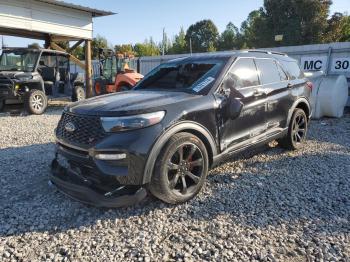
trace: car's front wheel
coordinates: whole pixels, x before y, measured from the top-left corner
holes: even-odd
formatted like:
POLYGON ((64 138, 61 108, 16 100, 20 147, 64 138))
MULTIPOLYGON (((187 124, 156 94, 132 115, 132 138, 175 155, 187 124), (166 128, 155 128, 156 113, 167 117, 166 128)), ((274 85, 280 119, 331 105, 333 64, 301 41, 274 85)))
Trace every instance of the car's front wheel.
POLYGON ((47 98, 43 91, 39 90, 31 90, 25 94, 24 101, 24 105, 26 110, 31 114, 40 115, 44 113, 47 107, 48 103, 47 98))
POLYGON ((153 176, 149 188, 151 193, 162 201, 172 204, 176 204, 185 202, 196 196, 204 185, 208 172, 209 165, 208 154, 205 146, 199 138, 189 133, 180 133, 173 136, 164 147, 161 151, 157 159, 153 176))
POLYGON ((283 138, 279 140, 278 141, 280 146, 289 150, 295 150, 300 149, 303 145, 306 139, 308 128, 308 119, 304 110, 297 108, 294 112, 291 119, 288 130, 288 134, 283 138))

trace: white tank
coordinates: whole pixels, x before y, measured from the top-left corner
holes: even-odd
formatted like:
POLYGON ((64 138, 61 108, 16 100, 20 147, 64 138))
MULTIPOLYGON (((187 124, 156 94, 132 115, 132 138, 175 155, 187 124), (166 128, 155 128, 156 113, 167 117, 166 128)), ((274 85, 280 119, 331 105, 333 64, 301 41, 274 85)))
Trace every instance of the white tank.
POLYGON ((313 111, 312 118, 317 119, 324 117, 330 117, 341 118, 344 113, 344 109, 347 103, 348 97, 349 95, 347 79, 344 75, 330 76, 326 76, 322 73, 318 72, 308 77, 313 83, 313 89, 311 99, 311 104, 313 111))

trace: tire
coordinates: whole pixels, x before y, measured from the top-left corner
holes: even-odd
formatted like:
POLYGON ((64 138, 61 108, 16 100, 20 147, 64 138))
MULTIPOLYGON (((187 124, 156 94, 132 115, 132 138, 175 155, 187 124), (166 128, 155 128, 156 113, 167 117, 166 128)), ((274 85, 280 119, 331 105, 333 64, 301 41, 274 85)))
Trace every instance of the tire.
POLYGON ((149 191, 157 198, 169 204, 177 204, 186 202, 195 197, 203 187, 208 173, 209 164, 208 155, 206 148, 202 141, 197 137, 188 133, 180 133, 173 136, 167 143, 161 151, 157 159, 153 176, 151 182, 148 186, 149 191))
POLYGON ((296 108, 294 112, 291 119, 288 130, 288 134, 284 137, 278 140, 279 145, 284 148, 290 150, 297 150, 301 148, 302 148, 307 136, 308 126, 308 119, 305 112, 301 109, 296 108))
POLYGON ((83 87, 81 86, 75 86, 74 89, 72 97, 72 101, 75 102, 80 101, 86 99, 86 93, 83 87))
POLYGON ((48 103, 47 96, 42 91, 38 90, 31 90, 25 94, 24 99, 24 106, 27 112, 31 114, 38 115, 40 115, 44 113, 47 108, 48 103))
POLYGON ((94 90, 95 96, 98 96, 106 94, 106 85, 104 81, 102 80, 97 80, 95 81, 94 90))
POLYGON ((5 105, 5 100, 1 99, 0 100, 0 111, 1 113, 4 109, 5 105))

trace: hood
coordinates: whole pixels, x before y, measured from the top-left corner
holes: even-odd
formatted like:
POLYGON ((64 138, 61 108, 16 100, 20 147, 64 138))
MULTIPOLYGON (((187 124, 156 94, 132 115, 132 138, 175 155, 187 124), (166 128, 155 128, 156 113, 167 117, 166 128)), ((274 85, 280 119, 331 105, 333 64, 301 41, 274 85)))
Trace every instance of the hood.
POLYGON ((114 116, 131 115, 154 112, 162 110, 166 110, 169 105, 178 103, 187 102, 198 97, 197 95, 180 92, 156 91, 138 91, 131 91, 112 94, 93 98, 78 102, 73 104, 68 107, 68 111, 77 114, 108 116, 114 116))
POLYGON ((11 79, 15 78, 18 75, 24 74, 26 72, 18 71, 0 71, 0 76, 4 76, 9 78, 13 78, 11 79))

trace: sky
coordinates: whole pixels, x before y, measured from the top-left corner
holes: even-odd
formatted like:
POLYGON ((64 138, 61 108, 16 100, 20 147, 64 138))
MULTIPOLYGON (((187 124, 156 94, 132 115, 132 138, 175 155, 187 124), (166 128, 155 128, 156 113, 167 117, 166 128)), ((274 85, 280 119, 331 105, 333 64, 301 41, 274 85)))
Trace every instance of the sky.
MULTIPOLYGON (((186 30, 191 24, 204 19, 212 19, 221 33, 230 21, 239 27, 251 11, 257 9, 263 5, 263 0, 246 0, 244 1, 236 0, 140 0, 125 1, 119 0, 64 0, 67 2, 114 12, 119 14, 111 16, 98 18, 94 19, 94 36, 98 34, 107 38, 108 42, 112 45, 142 42, 147 38, 152 37, 156 42, 161 41, 163 28, 171 39, 178 32, 182 26, 186 30)), ((43 43, 41 41, 4 36, 4 41, 7 46, 25 46, 33 42, 43 43)), ((333 0, 333 5, 331 8, 331 14, 335 12, 348 12, 350 15, 350 0, 333 0)))

